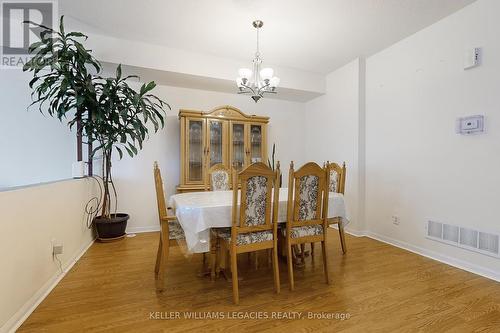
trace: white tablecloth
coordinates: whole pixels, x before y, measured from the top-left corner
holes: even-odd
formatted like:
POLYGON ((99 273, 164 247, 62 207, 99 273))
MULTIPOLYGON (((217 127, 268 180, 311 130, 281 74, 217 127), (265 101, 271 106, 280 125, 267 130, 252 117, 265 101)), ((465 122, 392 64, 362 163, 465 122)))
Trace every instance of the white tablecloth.
MULTIPOLYGON (((169 204, 175 211, 176 216, 185 233, 188 252, 197 253, 209 252, 210 229, 220 227, 231 227, 232 199, 233 191, 208 191, 206 192, 192 192, 173 195, 170 199, 169 204)), ((330 192, 329 197, 328 217, 342 217, 347 224, 348 222, 343 194, 330 192)), ((288 188, 280 188, 278 222, 286 222, 288 193, 288 188)))

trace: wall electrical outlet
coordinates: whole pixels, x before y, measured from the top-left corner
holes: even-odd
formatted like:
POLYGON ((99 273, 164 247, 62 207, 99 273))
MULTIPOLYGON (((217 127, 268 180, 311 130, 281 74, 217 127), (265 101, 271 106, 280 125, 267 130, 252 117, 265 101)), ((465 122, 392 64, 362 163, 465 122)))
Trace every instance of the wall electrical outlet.
POLYGON ((54 255, 63 254, 63 248, 62 244, 55 244, 53 245, 52 246, 52 254, 54 255))
POLYGON ((392 223, 395 225, 399 225, 400 224, 400 220, 399 216, 394 215, 390 218, 392 219, 392 223))
POLYGON ((63 254, 63 245, 54 241, 52 242, 53 254, 54 255, 58 255, 63 254))

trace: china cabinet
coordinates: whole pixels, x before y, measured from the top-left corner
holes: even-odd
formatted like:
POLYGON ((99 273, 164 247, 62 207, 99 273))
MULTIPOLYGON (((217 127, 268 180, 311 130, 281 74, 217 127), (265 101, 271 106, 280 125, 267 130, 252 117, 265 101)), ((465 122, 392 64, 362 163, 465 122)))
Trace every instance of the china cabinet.
POLYGON ((232 106, 221 106, 209 112, 190 110, 179 110, 180 128, 180 149, 181 167, 180 184, 177 188, 178 192, 203 191, 205 176, 209 168, 216 164, 222 163, 227 167, 232 167, 239 171, 252 163, 262 161, 267 162, 267 147, 266 134, 269 118, 255 115, 247 115, 232 106))

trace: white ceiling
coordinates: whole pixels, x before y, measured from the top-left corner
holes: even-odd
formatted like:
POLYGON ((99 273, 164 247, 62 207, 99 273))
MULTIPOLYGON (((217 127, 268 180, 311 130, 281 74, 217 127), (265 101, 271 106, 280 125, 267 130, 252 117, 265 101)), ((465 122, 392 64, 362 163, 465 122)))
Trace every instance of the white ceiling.
POLYGON ((360 56, 369 56, 429 25, 471 3, 476 0, 260 0, 85 0, 60 0, 61 13, 69 16, 88 26, 91 32, 127 39, 162 45, 169 47, 241 60, 251 60, 255 49, 255 32, 250 23, 257 18, 265 21, 261 36, 261 50, 265 62, 272 64, 325 74, 360 56))

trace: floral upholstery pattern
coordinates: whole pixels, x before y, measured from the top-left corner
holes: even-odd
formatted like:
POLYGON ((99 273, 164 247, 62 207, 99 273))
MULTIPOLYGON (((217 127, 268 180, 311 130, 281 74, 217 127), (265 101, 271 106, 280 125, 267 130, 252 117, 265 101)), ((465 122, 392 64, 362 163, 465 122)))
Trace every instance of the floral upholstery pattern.
MULTIPOLYGON (((291 238, 298 238, 310 236, 322 235, 323 233, 323 226, 321 225, 310 225, 312 226, 307 226, 295 227, 291 229, 291 238)), ((286 228, 283 228, 282 231, 283 235, 286 236, 286 228)))
POLYGON ((212 191, 225 191, 230 190, 229 181, 229 175, 226 171, 222 170, 218 170, 211 173, 211 183, 212 191))
POLYGON ((319 189, 319 177, 314 175, 305 175, 300 178, 299 183, 299 205, 298 220, 303 221, 312 220, 317 218, 316 214, 318 201, 319 189))
POLYGON ((169 221, 169 239, 172 240, 178 240, 185 239, 185 237, 184 232, 179 222, 177 220, 175 221, 169 221))
POLYGON ((330 170, 330 179, 329 188, 329 192, 338 192, 338 175, 337 171, 333 170, 330 170))
POLYGON ((263 176, 252 176, 247 181, 246 203, 245 218, 245 225, 250 226, 265 225, 266 210, 267 184, 268 179, 263 176))
MULTIPOLYGON (((238 234, 237 239, 237 245, 245 245, 262 242, 267 241, 273 241, 273 233, 270 229, 269 231, 249 232, 251 233, 238 234)), ((217 236, 229 242, 231 241, 231 228, 221 228, 219 229, 215 229, 217 236)))

